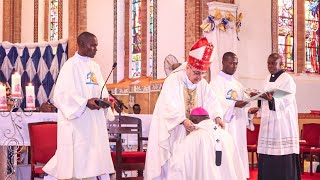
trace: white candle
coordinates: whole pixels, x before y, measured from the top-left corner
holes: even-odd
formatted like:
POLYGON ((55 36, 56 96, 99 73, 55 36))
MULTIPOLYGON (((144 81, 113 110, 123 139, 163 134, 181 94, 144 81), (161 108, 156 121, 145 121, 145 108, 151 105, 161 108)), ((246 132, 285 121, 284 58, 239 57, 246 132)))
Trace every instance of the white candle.
POLYGON ((21 77, 19 73, 17 72, 14 74, 12 74, 11 79, 11 93, 12 97, 21 97, 21 77))
POLYGON ((6 92, 6 87, 4 86, 2 85, 4 84, 0 84, 0 109, 6 109, 7 107, 6 92))
POLYGON ((35 98, 34 87, 31 83, 27 86, 26 87, 26 108, 35 108, 35 98))

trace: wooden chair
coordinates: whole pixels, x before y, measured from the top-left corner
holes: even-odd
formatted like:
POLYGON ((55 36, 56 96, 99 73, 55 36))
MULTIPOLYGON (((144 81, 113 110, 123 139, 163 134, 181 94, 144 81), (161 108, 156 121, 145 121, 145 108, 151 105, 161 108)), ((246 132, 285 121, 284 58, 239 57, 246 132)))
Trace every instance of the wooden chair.
POLYGON ((116 152, 112 152, 111 154, 114 165, 116 172, 116 180, 125 179, 143 179, 143 172, 145 164, 146 152, 143 152, 143 146, 142 142, 145 138, 142 138, 142 130, 141 119, 135 117, 123 116, 119 117, 121 118, 116 118, 116 120, 108 122, 108 128, 109 134, 113 135, 113 138, 111 135, 109 141, 112 142, 116 142, 116 152), (126 152, 126 151, 122 152, 122 142, 121 134, 135 134, 137 137, 138 146, 137 151, 130 151, 126 152), (122 178, 122 171, 131 171, 134 170, 138 170, 138 177, 122 178))
POLYGON ((302 143, 300 143, 301 166, 302 172, 303 174, 304 172, 304 154, 310 154, 310 173, 311 177, 313 174, 313 170, 312 172, 313 166, 313 155, 317 154, 320 155, 320 124, 312 123, 308 124, 303 124, 301 132, 301 139, 306 141, 302 143))
POLYGON ((35 179, 34 178, 34 177, 38 177, 43 178, 45 173, 42 169, 42 167, 37 165, 39 164, 38 163, 44 164, 48 162, 53 156, 54 155, 57 148, 57 123, 55 122, 40 122, 36 123, 29 123, 28 125, 30 140, 31 163, 31 180, 35 179))
POLYGON ((258 162, 258 155, 257 150, 258 138, 260 125, 258 124, 254 124, 254 128, 255 127, 254 131, 252 131, 248 129, 247 130, 247 148, 248 152, 251 152, 251 169, 254 169, 254 153, 256 153, 256 157, 258 162))

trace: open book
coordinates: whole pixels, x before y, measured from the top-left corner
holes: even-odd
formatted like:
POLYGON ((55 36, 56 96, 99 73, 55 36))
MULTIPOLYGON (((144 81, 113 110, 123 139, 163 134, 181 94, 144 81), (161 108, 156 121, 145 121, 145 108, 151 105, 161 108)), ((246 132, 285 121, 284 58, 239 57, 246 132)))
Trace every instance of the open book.
POLYGON ((273 88, 262 92, 260 92, 256 95, 252 97, 245 99, 244 100, 248 102, 255 100, 260 100, 261 98, 259 97, 265 93, 270 92, 268 93, 273 92, 273 97, 276 98, 280 98, 285 96, 291 94, 291 93, 282 89, 274 88, 273 88))

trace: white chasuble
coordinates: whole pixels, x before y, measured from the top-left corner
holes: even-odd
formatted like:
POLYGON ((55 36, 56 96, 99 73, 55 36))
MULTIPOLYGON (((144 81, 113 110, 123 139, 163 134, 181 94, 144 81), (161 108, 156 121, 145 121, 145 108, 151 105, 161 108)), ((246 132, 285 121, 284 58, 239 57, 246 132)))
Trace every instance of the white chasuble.
MULTIPOLYGON (((189 81, 184 69, 181 70, 173 73, 168 76, 164 83, 156 104, 151 123, 148 144, 145 172, 145 179, 149 180, 154 179, 167 179, 169 173, 164 173, 165 166, 170 173, 170 159, 177 154, 183 153, 185 151, 175 150, 176 146, 178 149, 182 148, 178 145, 187 137, 185 127, 181 124, 186 118, 186 111, 185 96, 185 88, 196 91, 196 100, 191 102, 193 107, 202 107, 208 111, 211 121, 217 117, 222 117, 222 113, 220 104, 214 93, 204 78, 197 84, 193 84, 189 81)), ((199 151, 192 151, 192 152, 201 154, 195 154, 190 162, 196 162, 204 165, 205 169, 200 172, 207 171, 212 171, 209 166, 212 162, 207 162, 205 158, 197 159, 197 156, 201 156, 205 157, 205 153, 210 153, 215 147, 208 145, 213 143, 209 138, 208 133, 204 132, 194 138, 202 138, 202 136, 207 136, 202 143, 194 146, 194 148, 199 148, 199 151), (209 167, 205 167, 207 163, 209 167)), ((226 160, 224 157, 222 161, 226 160)), ((195 141, 197 144, 199 141, 195 141)))
MULTIPOLYGON (((93 98, 99 98, 102 87, 104 83, 101 73, 99 65, 87 57, 82 57, 77 53, 65 63, 60 72, 54 91, 54 104, 58 109, 58 135, 57 139, 58 143, 57 150, 54 156, 44 167, 44 171, 50 175, 59 179, 84 178, 94 177, 99 175, 113 173, 114 169, 110 152, 106 122, 106 115, 111 112, 106 109, 92 110, 86 107, 88 99, 93 98)), ((103 93, 103 97, 108 98, 108 93, 106 87, 103 93)))
POLYGON ((241 108, 234 107, 237 100, 244 100, 245 96, 244 90, 242 85, 232 76, 220 71, 218 75, 210 83, 211 87, 218 97, 223 109, 224 115, 224 120, 226 125, 226 129, 231 135, 239 152, 241 159, 242 165, 245 172, 246 177, 249 178, 249 167, 247 145, 247 138, 246 131, 248 123, 248 114, 245 107, 241 108))

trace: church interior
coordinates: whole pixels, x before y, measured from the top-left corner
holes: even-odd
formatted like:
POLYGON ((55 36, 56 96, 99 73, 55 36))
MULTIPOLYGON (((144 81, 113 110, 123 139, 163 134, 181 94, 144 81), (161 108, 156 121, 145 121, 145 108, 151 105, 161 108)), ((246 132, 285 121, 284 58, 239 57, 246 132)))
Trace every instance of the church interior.
MULTIPOLYGON (((16 179, 28 179, 30 175, 28 161, 22 158, 26 153, 31 140, 28 136, 28 120, 34 123, 33 116, 40 121, 57 121, 57 115, 53 100, 54 86, 64 63, 77 52, 77 36, 82 32, 87 31, 94 34, 98 41, 97 52, 93 60, 100 65, 102 75, 107 84, 106 87, 114 100, 122 104, 122 115, 138 117, 142 120, 142 133, 147 137, 153 112, 164 82, 177 65, 187 61, 190 48, 199 38, 206 37, 214 46, 211 65, 204 78, 210 82, 222 68, 222 57, 225 52, 234 52, 238 58, 238 68, 234 76, 247 88, 263 90, 264 78, 268 75, 267 60, 270 53, 280 53, 283 57, 283 69, 290 74, 296 84, 296 95, 299 129, 301 141, 304 124, 320 124, 320 96, 318 95, 320 87, 320 40, 319 21, 320 5, 318 0, 261 0, 257 1, 239 0, 0 0, 0 91, 0 119, 7 122, 0 126, 1 145, 0 162, 1 179, 12 177, 16 179), (33 105, 28 104, 26 98, 16 101, 6 96, 6 105, 3 105, 1 97, 3 92, 5 96, 12 92, 10 88, 17 78, 13 72, 17 72, 21 81, 22 94, 26 94, 32 85, 35 101, 33 105), (24 109, 23 115, 16 119, 15 109, 24 109), (134 112, 135 104, 139 105, 139 114, 134 112), (113 68, 114 63, 118 64, 113 68)), ((302 153, 302 179, 320 179, 320 151, 315 151, 314 154, 307 152, 302 153)), ((256 153, 257 139, 250 144, 248 139, 248 152, 251 180, 257 179, 257 158, 256 153)), ((310 134, 316 142, 313 148, 320 150, 320 129, 310 134)), ((254 124, 260 124, 260 114, 255 113, 254 124)), ((130 139, 125 150, 131 149, 130 139)), ((257 134, 248 132, 248 138, 257 134)))

